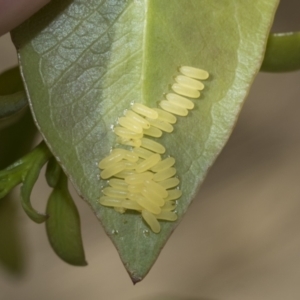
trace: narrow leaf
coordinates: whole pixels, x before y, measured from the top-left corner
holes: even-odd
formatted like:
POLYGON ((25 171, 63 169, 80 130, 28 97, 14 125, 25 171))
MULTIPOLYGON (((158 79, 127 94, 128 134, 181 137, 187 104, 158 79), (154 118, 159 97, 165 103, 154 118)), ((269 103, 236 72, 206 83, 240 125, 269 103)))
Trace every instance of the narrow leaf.
POLYGON ((262 66, 260 71, 271 72, 286 72, 298 70, 300 69, 300 32, 291 32, 287 33, 283 33, 271 34, 269 37, 266 51, 262 66))
POLYGON ((9 117, 14 114, 26 107, 28 103, 20 75, 19 69, 20 68, 16 67, 1 74, 0 75, 0 119, 9 117))
POLYGON ((24 176, 23 183, 21 190, 21 203, 24 210, 31 220, 37 223, 42 223, 46 220, 48 216, 43 214, 39 213, 32 207, 30 199, 31 193, 40 173, 40 171, 43 166, 49 159, 52 155, 47 146, 43 142, 38 146, 30 153, 22 159, 24 165, 26 165, 28 170, 24 176))
POLYGON ((8 117, 18 112, 22 109, 27 106, 27 99, 25 93, 26 92, 21 91, 10 95, 2 96, 0 96, 0 118, 3 118, 8 117))
POLYGON ((87 265, 85 258, 81 235, 79 214, 74 202, 68 190, 67 182, 67 178, 62 171, 58 183, 51 194, 47 206, 47 213, 50 217, 46 222, 46 228, 49 241, 53 249, 60 258, 71 265, 79 266, 83 266, 87 265))
POLYGON ((35 222, 39 224, 45 222, 47 218, 47 215, 38 212, 33 208, 31 204, 30 197, 32 190, 38 178, 40 171, 40 167, 32 167, 27 174, 27 175, 25 179, 21 188, 21 203, 24 210, 30 219, 35 222))

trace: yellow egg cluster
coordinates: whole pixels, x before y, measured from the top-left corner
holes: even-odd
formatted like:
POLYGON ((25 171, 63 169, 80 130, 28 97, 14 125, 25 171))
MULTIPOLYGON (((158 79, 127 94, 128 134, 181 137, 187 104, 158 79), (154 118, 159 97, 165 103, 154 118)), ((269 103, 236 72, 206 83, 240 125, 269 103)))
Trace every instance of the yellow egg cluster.
POLYGON ((194 98, 200 98, 200 91, 205 87, 200 80, 206 80, 209 76, 208 72, 195 68, 184 66, 180 68, 181 75, 176 76, 175 82, 171 87, 174 93, 168 93, 165 100, 158 102, 161 108, 151 108, 139 103, 135 103, 118 120, 118 125, 114 129, 119 144, 129 146, 130 149, 118 148, 113 149, 110 154, 98 163, 101 170, 101 178, 108 181, 109 185, 102 190, 103 195, 100 199, 100 204, 113 208, 120 213, 124 213, 127 209, 141 212, 143 218, 153 232, 160 233, 160 224, 157 220, 174 221, 178 218, 174 211, 176 207, 175 200, 181 197, 182 193, 178 186, 180 181, 176 176, 175 161, 174 157, 161 158, 166 151, 165 147, 151 138, 160 138, 164 132, 171 133, 177 118, 173 115, 188 116, 188 110, 194 109, 194 103, 185 97, 194 98))

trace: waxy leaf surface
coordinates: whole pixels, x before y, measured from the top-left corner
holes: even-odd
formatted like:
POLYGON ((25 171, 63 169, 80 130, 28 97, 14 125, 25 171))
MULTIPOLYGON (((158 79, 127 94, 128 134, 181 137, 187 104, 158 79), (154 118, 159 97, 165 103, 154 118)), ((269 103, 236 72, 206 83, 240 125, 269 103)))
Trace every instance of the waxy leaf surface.
POLYGON ((47 143, 79 192, 89 203, 119 251, 122 260, 134 282, 141 280, 152 266, 166 241, 188 208, 207 172, 229 137, 249 88, 261 64, 270 27, 278 4, 278 0, 255 0, 251 1, 213 0, 91 0, 59 1, 55 0, 13 33, 13 39, 19 51, 21 67, 31 107, 37 123, 47 143), (108 154, 116 139, 111 128, 132 102, 143 103, 151 107, 157 107, 157 103, 169 89, 181 64, 207 69, 211 75, 199 100, 195 100, 195 109, 185 118, 179 117, 172 134, 166 134, 159 140, 167 147, 167 154, 176 158, 177 173, 181 181, 182 196, 178 202, 178 222, 162 222, 161 234, 153 234, 142 220, 139 214, 127 213, 122 215, 109 208, 102 207, 98 202, 104 182, 99 179, 98 161, 108 154))

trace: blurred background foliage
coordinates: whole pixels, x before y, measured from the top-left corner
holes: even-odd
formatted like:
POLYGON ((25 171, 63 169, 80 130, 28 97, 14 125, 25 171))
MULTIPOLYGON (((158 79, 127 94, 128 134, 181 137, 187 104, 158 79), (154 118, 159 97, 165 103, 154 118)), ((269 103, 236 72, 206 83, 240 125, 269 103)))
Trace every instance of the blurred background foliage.
MULTIPOLYGON (((22 225, 18 220, 18 216, 20 207, 19 194, 12 192, 0 201, 0 235, 1 239, 0 256, 0 263, 10 272, 20 274, 24 269, 24 262, 25 256, 24 252, 23 237, 21 237, 20 228, 22 225)), ((34 139, 37 134, 37 130, 34 124, 28 107, 26 107, 17 117, 13 116, 14 120, 14 124, 3 128, 0 132, 0 169, 3 169, 30 151, 33 145, 34 139)))

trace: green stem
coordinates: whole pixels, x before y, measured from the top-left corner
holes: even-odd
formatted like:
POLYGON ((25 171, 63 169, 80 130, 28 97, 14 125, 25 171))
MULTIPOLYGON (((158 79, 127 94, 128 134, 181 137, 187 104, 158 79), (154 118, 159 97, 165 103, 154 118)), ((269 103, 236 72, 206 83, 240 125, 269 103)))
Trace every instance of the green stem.
POLYGON ((48 162, 45 175, 48 185, 53 188, 56 186, 59 181, 60 176, 62 171, 60 166, 57 162, 55 158, 56 157, 51 157, 49 161, 48 162))
POLYGON ((268 41, 265 55, 264 60, 261 67, 261 71, 268 72, 287 72, 291 71, 300 70, 300 32, 291 32, 289 33, 279 33, 270 35, 268 41))
POLYGON ((42 223, 47 219, 46 215, 38 213, 32 206, 30 200, 30 196, 34 185, 38 178, 40 171, 43 166, 52 156, 52 154, 44 142, 42 142, 31 152, 5 169, 5 170, 0 171, 0 198, 1 198, 8 194, 10 190, 18 184, 22 182, 23 184, 21 190, 21 203, 23 208, 29 217, 34 221, 38 223, 42 223))
POLYGON ((28 166, 28 170, 24 176, 23 184, 21 190, 21 203, 23 208, 26 213, 34 222, 38 223, 42 223, 47 219, 46 215, 38 213, 31 205, 30 196, 33 188, 38 178, 41 169, 46 162, 51 158, 52 154, 44 142, 42 142, 39 146, 34 149, 29 155, 24 158, 25 165, 27 161, 28 166))

